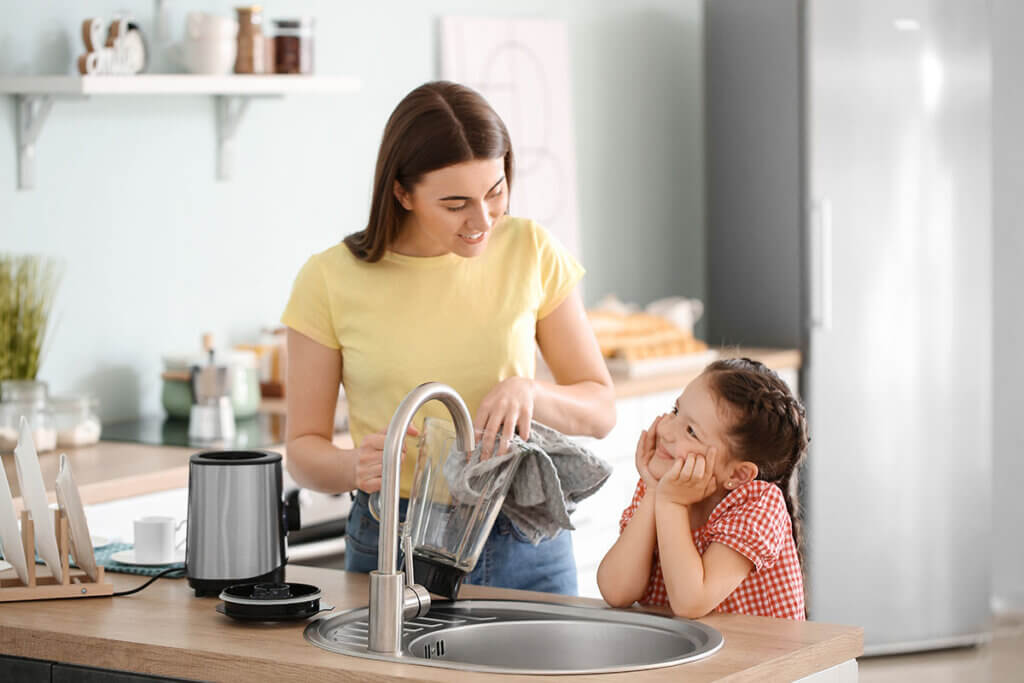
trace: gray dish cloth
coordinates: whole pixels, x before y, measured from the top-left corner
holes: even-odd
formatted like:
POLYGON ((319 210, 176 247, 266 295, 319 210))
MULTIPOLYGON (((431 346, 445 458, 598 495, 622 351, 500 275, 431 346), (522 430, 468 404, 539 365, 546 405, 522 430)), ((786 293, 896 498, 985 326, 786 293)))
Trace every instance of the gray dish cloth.
POLYGON ((570 517, 579 502, 596 492, 610 476, 612 469, 608 463, 556 430, 534 421, 531 425, 529 440, 513 435, 508 453, 480 461, 481 443, 477 445, 468 462, 464 454, 453 449, 446 460, 443 468, 452 496, 461 502, 476 504, 485 477, 497 474, 498 478, 513 476, 501 510, 534 545, 554 536, 562 529, 574 529, 570 517), (494 469, 506 470, 495 474, 494 469))

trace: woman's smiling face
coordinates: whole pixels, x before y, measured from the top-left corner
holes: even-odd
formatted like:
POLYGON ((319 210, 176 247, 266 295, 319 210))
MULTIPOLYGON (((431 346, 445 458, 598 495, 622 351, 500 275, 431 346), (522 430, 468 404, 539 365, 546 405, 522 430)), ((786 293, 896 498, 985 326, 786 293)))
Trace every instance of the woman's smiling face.
POLYGON ((707 454, 709 447, 715 447, 717 456, 716 476, 723 482, 728 457, 726 436, 727 425, 705 375, 702 374, 688 384, 676 401, 671 411, 659 423, 656 430, 655 452, 647 467, 654 478, 659 479, 670 469, 677 458, 685 458, 689 453, 707 454))
POLYGON ((405 219, 400 233, 392 248, 396 252, 412 256, 429 257, 452 253, 465 257, 474 257, 483 252, 494 224, 507 210, 508 196, 503 157, 459 163, 424 174, 418 183, 409 192, 396 183, 395 195, 409 213, 405 219))

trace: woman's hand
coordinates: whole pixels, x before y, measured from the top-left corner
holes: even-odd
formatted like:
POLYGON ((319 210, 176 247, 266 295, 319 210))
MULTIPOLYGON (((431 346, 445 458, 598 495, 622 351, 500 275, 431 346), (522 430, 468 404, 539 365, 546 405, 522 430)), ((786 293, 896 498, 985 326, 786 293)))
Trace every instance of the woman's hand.
MULTIPOLYGON (((355 456, 355 474, 356 488, 371 494, 378 491, 382 488, 382 465, 383 451, 386 439, 386 430, 365 436, 359 447, 354 450, 355 456)), ((406 432, 408 436, 418 436, 420 432, 411 425, 406 432)), ((403 458, 407 450, 403 443, 402 452, 403 458)))
POLYGON ((699 453, 688 453, 686 458, 678 459, 657 483, 658 501, 675 503, 683 506, 691 505, 707 498, 716 490, 717 486, 714 470, 716 451, 715 447, 710 447, 706 455, 699 453))
POLYGON ((649 470, 649 464, 655 453, 657 436, 656 429, 659 423, 665 416, 659 414, 647 430, 643 431, 638 441, 635 459, 637 470, 643 481, 648 493, 654 493, 659 482, 649 470))
POLYGON ((509 377, 496 385, 481 401, 474 422, 478 437, 483 445, 481 449, 481 459, 494 455, 503 456, 508 450, 511 437, 517 430, 520 437, 525 440, 529 438, 529 429, 533 414, 536 388, 533 380, 520 377, 509 377), (502 441, 495 452, 494 444, 499 434, 502 441))

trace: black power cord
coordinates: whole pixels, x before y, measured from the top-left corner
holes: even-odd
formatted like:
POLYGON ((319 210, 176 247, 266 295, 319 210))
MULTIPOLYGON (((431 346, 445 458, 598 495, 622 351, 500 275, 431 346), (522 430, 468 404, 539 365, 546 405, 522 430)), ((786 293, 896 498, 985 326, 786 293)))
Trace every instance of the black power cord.
POLYGON ((144 589, 161 577, 176 578, 180 578, 185 576, 185 572, 184 568, 178 567, 173 567, 164 570, 151 578, 143 584, 133 589, 125 591, 115 592, 111 596, 125 596, 133 594, 144 589))

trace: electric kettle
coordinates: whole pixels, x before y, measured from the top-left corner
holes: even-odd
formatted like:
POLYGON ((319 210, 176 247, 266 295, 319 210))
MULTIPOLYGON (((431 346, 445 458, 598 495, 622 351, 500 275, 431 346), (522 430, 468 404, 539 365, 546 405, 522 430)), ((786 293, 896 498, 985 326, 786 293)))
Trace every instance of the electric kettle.
POLYGON ((299 508, 283 499, 282 459, 280 454, 262 451, 210 451, 193 454, 189 461, 187 535, 185 565, 187 578, 197 597, 216 595, 230 585, 244 583, 285 583, 286 532, 299 529, 299 508))

